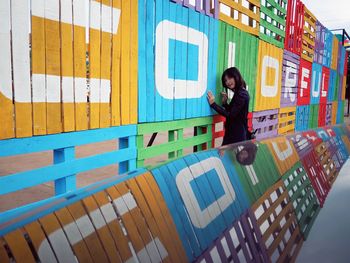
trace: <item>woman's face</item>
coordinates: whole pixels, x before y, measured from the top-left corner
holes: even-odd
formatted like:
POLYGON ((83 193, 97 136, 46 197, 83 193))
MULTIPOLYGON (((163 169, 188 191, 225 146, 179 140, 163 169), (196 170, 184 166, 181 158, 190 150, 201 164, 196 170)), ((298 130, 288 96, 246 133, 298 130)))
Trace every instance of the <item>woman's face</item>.
POLYGON ((233 78, 231 78, 227 76, 225 76, 225 83, 228 89, 233 90, 234 90, 235 86, 235 79, 233 78))

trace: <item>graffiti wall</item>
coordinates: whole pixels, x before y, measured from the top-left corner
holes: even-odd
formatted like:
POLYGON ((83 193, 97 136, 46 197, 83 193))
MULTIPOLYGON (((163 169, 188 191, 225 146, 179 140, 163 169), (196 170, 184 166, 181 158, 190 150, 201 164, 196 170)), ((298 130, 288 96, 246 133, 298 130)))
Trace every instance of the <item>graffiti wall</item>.
MULTIPOLYGON (((43 1, 7 0, 1 2, 1 30, 0 113, 2 124, 0 128, 0 139, 25 137, 133 124, 183 120, 193 118, 210 117, 215 114, 208 105, 205 93, 212 91, 220 103, 220 93, 223 89, 220 79, 224 69, 235 65, 242 72, 251 98, 249 110, 253 114, 269 110, 277 111, 271 118, 278 119, 285 107, 295 107, 293 117, 288 122, 297 130, 340 122, 345 92, 346 52, 339 40, 298 0, 267 1, 179 0, 61 0, 43 1), (311 114, 307 124, 299 125, 304 119, 305 109, 311 114), (327 117, 327 110, 335 113, 327 117)), ((265 132, 259 125, 269 118, 258 116, 260 124, 251 128, 265 132)), ((265 127, 272 127, 266 123, 265 127)))

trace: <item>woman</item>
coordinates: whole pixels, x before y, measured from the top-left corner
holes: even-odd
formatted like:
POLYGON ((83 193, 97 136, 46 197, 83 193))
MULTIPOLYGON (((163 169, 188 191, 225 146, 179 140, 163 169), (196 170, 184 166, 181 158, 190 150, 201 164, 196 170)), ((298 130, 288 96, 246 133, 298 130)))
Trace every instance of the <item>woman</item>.
POLYGON ((246 84, 237 68, 232 67, 227 69, 226 69, 222 75, 222 82, 223 88, 224 86, 227 92, 227 88, 235 93, 229 105, 227 102, 228 97, 226 92, 222 92, 222 107, 215 103, 215 98, 211 92, 209 91, 207 95, 208 100, 211 107, 222 116, 226 117, 225 129, 225 133, 222 145, 225 145, 235 143, 249 139, 248 136, 248 130, 247 119, 249 103, 250 98, 248 93, 246 89, 246 84))

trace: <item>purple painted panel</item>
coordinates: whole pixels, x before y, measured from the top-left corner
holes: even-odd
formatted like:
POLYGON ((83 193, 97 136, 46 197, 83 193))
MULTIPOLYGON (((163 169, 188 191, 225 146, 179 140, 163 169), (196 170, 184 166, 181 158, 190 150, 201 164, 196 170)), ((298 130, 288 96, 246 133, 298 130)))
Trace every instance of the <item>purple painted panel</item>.
POLYGON ((218 238, 213 245, 206 250, 202 255, 195 260, 195 262, 201 262, 203 259, 207 262, 242 262, 243 259, 246 262, 269 262, 269 258, 266 249, 265 245, 261 237, 262 236, 259 228, 256 223, 254 215, 250 209, 249 209, 237 220, 220 236, 218 238))
POLYGON ((200 13, 204 14, 208 16, 213 17, 216 19, 218 19, 219 7, 219 0, 213 0, 215 1, 209 0, 195 0, 195 5, 192 5, 189 0, 170 0, 173 2, 177 3, 186 7, 191 8, 195 10, 200 13))
POLYGON ((286 138, 291 141, 294 145, 298 153, 300 159, 301 159, 313 150, 313 146, 310 140, 309 140, 301 133, 297 133, 292 135, 287 135, 286 138))
POLYGON ((318 21, 316 21, 316 30, 315 47, 314 58, 314 62, 318 62, 316 63, 321 64, 323 63, 323 58, 325 54, 325 44, 326 32, 326 28, 318 21))
POLYGON ((291 52, 284 50, 283 64, 282 79, 281 105, 283 107, 295 106, 297 101, 298 78, 300 58, 299 56, 291 52))
POLYGON ((253 130, 257 130, 256 135, 256 139, 262 139, 269 138, 275 136, 277 136, 278 132, 278 109, 274 109, 276 110, 270 110, 257 112, 253 112, 252 122, 253 128, 253 130))

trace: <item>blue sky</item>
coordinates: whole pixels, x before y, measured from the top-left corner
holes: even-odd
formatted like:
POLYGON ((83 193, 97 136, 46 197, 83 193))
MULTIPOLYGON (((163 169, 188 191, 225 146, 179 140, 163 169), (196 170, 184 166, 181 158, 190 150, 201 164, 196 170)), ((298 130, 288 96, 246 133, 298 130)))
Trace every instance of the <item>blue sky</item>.
POLYGON ((350 0, 333 0, 329 1, 325 0, 302 0, 307 7, 316 17, 321 23, 329 29, 345 28, 350 36, 350 0))

